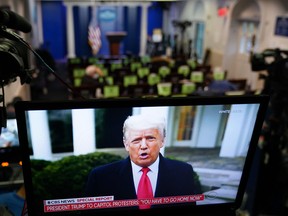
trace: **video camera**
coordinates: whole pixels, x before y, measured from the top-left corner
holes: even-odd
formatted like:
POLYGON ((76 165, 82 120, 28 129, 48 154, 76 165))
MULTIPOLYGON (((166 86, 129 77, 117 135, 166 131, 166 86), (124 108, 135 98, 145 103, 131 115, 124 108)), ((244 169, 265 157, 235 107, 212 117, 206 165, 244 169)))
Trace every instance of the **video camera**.
POLYGON ((29 67, 29 58, 28 51, 30 46, 14 31, 10 29, 26 33, 30 32, 32 28, 30 24, 27 20, 22 17, 11 11, 3 8, 0 12, 0 84, 2 87, 12 82, 16 81, 16 79, 19 75, 21 84, 30 83, 32 78, 31 71, 32 71, 29 67))
POLYGON ((256 53, 252 55, 251 60, 252 71, 258 71, 265 70, 269 70, 271 66, 273 66, 279 62, 280 61, 286 60, 288 56, 288 50, 281 50, 277 48, 275 49, 267 49, 265 50, 261 53, 256 53))
POLYGON ((287 92, 288 76, 288 50, 282 50, 277 48, 275 49, 267 49, 265 50, 261 53, 256 53, 251 56, 251 70, 255 72, 257 72, 265 70, 268 72, 268 76, 263 76, 265 75, 260 76, 260 78, 265 78, 266 79, 266 83, 265 90, 269 90, 270 93, 272 89, 272 91, 275 92, 281 92, 279 91, 287 92))

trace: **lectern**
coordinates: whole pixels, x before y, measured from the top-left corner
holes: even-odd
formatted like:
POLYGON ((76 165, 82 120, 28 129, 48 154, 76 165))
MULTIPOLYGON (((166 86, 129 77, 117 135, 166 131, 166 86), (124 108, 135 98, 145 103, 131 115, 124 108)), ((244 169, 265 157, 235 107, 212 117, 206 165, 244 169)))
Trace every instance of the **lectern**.
POLYGON ((115 56, 119 55, 120 44, 123 39, 127 34, 126 32, 108 32, 107 31, 106 36, 109 42, 110 54, 111 56, 115 56))

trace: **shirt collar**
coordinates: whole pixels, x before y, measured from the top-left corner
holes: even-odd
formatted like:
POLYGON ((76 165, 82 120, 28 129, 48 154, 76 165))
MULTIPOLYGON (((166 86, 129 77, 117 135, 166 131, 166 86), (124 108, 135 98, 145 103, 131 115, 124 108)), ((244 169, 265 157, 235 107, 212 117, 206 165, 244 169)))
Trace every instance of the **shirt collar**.
MULTIPOLYGON (((155 162, 149 166, 148 167, 150 170, 151 171, 154 173, 156 172, 157 173, 159 162, 159 156, 158 156, 155 162)), ((137 172, 140 172, 142 168, 142 167, 137 165, 131 160, 132 169, 135 170, 137 170, 137 172)))

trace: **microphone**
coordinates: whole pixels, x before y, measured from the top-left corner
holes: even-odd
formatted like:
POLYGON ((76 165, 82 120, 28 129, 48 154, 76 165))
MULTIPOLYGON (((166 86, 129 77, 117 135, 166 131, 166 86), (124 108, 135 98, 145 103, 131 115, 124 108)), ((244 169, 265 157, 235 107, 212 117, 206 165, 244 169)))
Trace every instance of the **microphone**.
POLYGON ((26 19, 19 15, 9 10, 5 9, 4 10, 0 10, 0 25, 4 25, 8 28, 9 28, 21 31, 25 33, 27 33, 31 31, 32 30, 32 26, 31 25, 26 19))

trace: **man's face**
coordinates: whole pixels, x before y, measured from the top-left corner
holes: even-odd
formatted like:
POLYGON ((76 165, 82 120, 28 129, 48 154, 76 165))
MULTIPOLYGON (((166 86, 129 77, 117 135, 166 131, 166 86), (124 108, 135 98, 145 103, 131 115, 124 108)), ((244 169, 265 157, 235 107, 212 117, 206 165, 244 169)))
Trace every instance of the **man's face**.
POLYGON ((129 130, 124 144, 126 149, 129 153, 131 160, 136 164, 142 167, 147 167, 153 163, 154 163, 158 156, 160 151, 160 148, 162 148, 164 144, 163 142, 163 138, 158 129, 150 128, 152 129, 138 130, 129 130))

